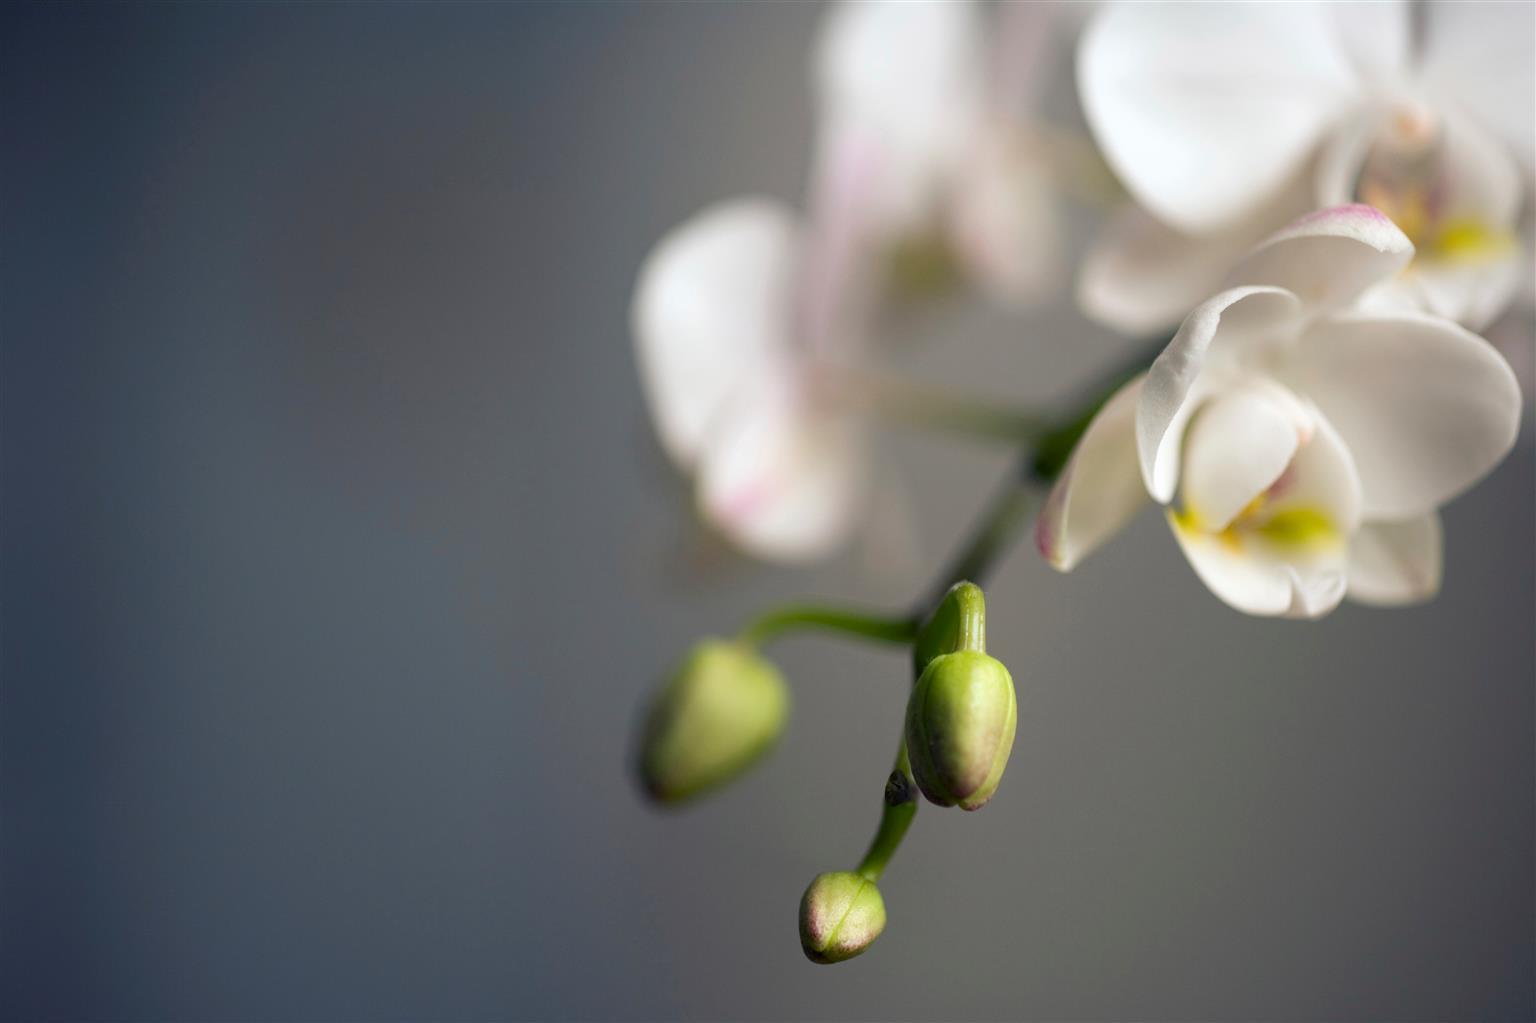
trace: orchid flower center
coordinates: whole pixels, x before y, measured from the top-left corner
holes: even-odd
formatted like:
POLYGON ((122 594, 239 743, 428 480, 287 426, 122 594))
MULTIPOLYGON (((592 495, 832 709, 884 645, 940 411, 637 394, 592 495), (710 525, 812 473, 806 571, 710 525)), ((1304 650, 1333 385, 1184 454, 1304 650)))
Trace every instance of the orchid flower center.
POLYGON ((1316 551, 1334 547, 1342 542, 1342 532, 1325 509, 1312 505, 1286 505, 1281 500, 1294 473, 1293 465, 1271 487, 1260 493, 1221 529, 1212 529, 1193 504, 1184 501, 1174 514, 1177 525, 1183 529, 1213 535, 1235 551, 1241 551, 1248 540, 1260 540, 1278 548, 1294 551, 1316 551))
POLYGON ((893 293, 900 298, 919 301, 950 294, 962 280, 962 268, 951 245, 938 226, 929 229, 901 235, 890 245, 886 253, 888 280, 893 293))
POLYGON ((1173 521, 1179 529, 1213 537, 1236 552, 1256 545, 1280 554, 1303 555, 1337 549, 1345 534, 1317 486, 1309 446, 1317 439, 1314 413, 1286 389, 1269 383, 1244 385, 1209 400, 1191 420, 1184 447, 1185 465, 1173 521))
POLYGON ((1444 127, 1433 112, 1419 105, 1403 105, 1390 117, 1369 150, 1357 180, 1355 198, 1382 211, 1410 238, 1417 251, 1415 262, 1478 263, 1505 256, 1515 240, 1509 230, 1476 217, 1454 212, 1458 205, 1447 166, 1444 127))

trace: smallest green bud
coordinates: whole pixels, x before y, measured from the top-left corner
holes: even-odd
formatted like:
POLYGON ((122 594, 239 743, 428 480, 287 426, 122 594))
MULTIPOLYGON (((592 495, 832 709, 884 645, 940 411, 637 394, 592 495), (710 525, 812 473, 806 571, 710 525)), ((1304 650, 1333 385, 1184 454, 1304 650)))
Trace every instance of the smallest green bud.
POLYGON ((826 964, 841 962, 861 954, 880 936, 886 924, 886 912, 881 894, 875 882, 859 874, 845 871, 824 873, 815 878, 802 897, 799 918, 799 932, 804 953, 813 963, 826 964))
POLYGON ((789 691, 777 669, 748 643, 710 638, 697 644, 655 698, 648 714, 642 738, 639 769, 644 788, 658 802, 671 803, 687 800, 733 780, 769 751, 783 730, 790 709, 789 691))

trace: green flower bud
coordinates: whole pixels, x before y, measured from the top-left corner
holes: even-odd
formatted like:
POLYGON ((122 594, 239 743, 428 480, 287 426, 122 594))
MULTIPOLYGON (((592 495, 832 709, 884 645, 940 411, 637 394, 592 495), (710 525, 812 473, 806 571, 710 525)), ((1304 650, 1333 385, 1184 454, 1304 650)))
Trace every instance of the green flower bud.
POLYGON ((909 699, 904 735, 913 776, 924 796, 935 804, 976 810, 986 803, 997 789, 1014 742, 1017 713, 1015 690, 1009 673, 1002 663, 978 650, 963 650, 933 658, 924 669, 909 699))
POLYGON ((646 720, 640 754, 640 777, 650 796, 665 804, 686 800, 727 782, 743 772, 770 749, 782 731, 789 712, 789 691, 777 669, 751 646, 733 641, 713 639, 700 642, 657 696, 646 720))
POLYGON ((861 954, 879 937, 885 927, 886 915, 883 899, 875 882, 853 872, 831 872, 818 875, 806 890, 800 904, 799 931, 803 950, 811 961, 822 964, 837 963, 861 954))

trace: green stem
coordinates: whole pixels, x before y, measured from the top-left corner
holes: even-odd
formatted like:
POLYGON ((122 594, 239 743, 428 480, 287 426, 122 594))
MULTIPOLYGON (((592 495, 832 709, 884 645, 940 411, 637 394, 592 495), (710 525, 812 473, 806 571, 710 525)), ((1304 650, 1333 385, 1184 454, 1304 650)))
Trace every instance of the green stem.
POLYGON ((902 842, 916 814, 918 790, 910 775, 904 742, 899 750, 896 765, 887 780, 880 823, 876 834, 865 856, 857 869, 857 873, 873 882, 877 882, 902 842))
POLYGON ((982 587, 1021 531, 1029 522, 1037 494, 1029 478, 1015 467, 1005 477, 959 551, 945 570, 938 575, 932 588, 925 593, 914 609, 914 615, 923 620, 938 605, 956 582, 971 581, 982 587))
MULTIPOLYGON (((1109 375, 1091 391, 1092 399, 1039 435, 1036 443, 1027 446, 1005 477, 955 557, 906 619, 860 619, 880 626, 878 638, 909 643, 956 583, 968 580, 979 585, 987 579, 1028 522, 1039 487, 1053 482, 1065 467, 1074 448, 1099 408, 1129 379, 1145 369, 1151 358, 1142 353, 1109 375)), ((918 790, 911 776, 905 741, 900 746, 896 764, 887 782, 885 802, 879 827, 857 872, 872 882, 878 881, 903 840, 916 814, 918 790)), ((982 594, 979 588, 969 599, 962 612, 961 649, 981 649, 985 637, 980 632, 982 594), (976 627, 971 633, 965 633, 967 619, 976 627)), ((759 620, 742 635, 773 634, 781 618, 793 624, 828 624, 824 619, 803 623, 801 615, 814 609, 786 609, 759 620)), ((1158 350, 1165 346, 1166 339, 1157 343, 1158 350)))
POLYGON ((914 618, 923 622, 956 582, 969 580, 982 586, 1030 520, 1039 486, 1052 484, 1061 474, 1078 442, 1101 407, 1128 381, 1143 371, 1170 340, 1162 337, 1110 372, 1088 390, 1089 399, 1038 435, 1034 445, 1026 445, 1017 462, 1012 465, 955 557, 914 608, 914 618))
POLYGON ((814 628, 841 632, 877 641, 898 644, 909 644, 915 639, 917 623, 909 617, 897 617, 822 606, 791 604, 769 611, 744 628, 737 637, 742 642, 756 647, 788 630, 814 628))
POLYGON ((842 399, 890 421, 977 438, 999 441, 1014 445, 1035 440, 1052 428, 1053 422, 1049 416, 1011 406, 1003 402, 948 390, 928 384, 917 384, 893 375, 847 373, 836 378, 827 373, 842 399))

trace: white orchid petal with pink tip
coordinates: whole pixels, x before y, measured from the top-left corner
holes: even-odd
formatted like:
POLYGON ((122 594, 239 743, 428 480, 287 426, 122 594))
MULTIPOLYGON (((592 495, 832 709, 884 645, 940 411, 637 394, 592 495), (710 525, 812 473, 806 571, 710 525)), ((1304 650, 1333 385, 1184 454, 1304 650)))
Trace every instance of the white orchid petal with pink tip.
POLYGON ((1142 500, 1133 487, 1167 506, 1170 526, 1199 577, 1226 603, 1249 614, 1314 618, 1329 613, 1348 592, 1367 603, 1390 606, 1430 598, 1439 588, 1441 542, 1435 509, 1483 477, 1510 451, 1518 431, 1521 397, 1509 365, 1486 341, 1448 321, 1420 314, 1371 312, 1360 304, 1380 278, 1394 274, 1413 252, 1402 232, 1374 211, 1351 205, 1305 217, 1262 244, 1228 276, 1234 286, 1197 307, 1142 380, 1120 391, 1091 423, 1043 511, 1036 538, 1048 561, 1065 571, 1122 525, 1142 500))
POLYGON ((710 206, 662 239, 642 266, 631 314, 642 378, 662 443, 678 466, 697 475, 698 505, 706 520, 744 551, 768 559, 803 560, 828 553, 847 537, 863 494, 861 432, 843 417, 818 406, 811 396, 797 310, 803 284, 803 230, 792 211, 768 199, 738 199, 710 206))
POLYGON ((1411 242, 1392 221, 1376 209, 1358 203, 1323 209, 1303 216, 1265 240, 1237 265, 1227 278, 1227 286, 1262 285, 1282 288, 1294 293, 1311 312, 1347 306, 1384 278, 1391 277, 1409 263, 1415 251, 1411 242))
POLYGON ((769 388, 743 397, 744 404, 732 412, 706 442, 699 467, 698 502, 704 517, 747 553, 774 561, 806 561, 828 555, 847 539, 855 523, 864 488, 864 455, 861 430, 844 416, 822 413, 803 404, 804 398, 787 388, 769 388))

